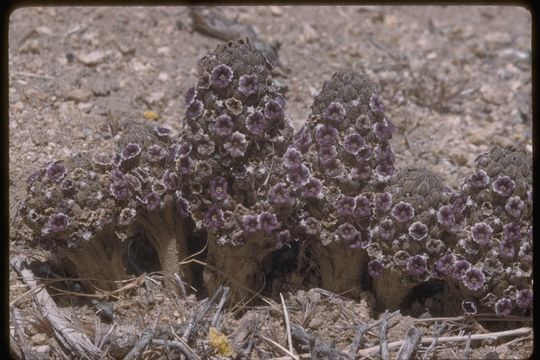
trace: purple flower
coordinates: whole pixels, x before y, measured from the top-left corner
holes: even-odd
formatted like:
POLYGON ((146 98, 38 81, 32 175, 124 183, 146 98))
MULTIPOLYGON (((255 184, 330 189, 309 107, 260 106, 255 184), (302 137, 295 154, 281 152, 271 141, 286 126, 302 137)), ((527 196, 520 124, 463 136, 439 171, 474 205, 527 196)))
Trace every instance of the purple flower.
POLYGON ((477 223, 472 227, 471 231, 473 240, 479 244, 480 245, 488 245, 490 242, 492 237, 493 231, 491 227, 487 224, 483 222, 479 223, 477 223))
POLYGON ((376 211, 380 214, 383 214, 390 210, 392 206, 392 197, 391 193, 387 192, 383 192, 385 193, 377 193, 374 200, 375 206, 376 211))
POLYGON ((162 126, 156 125, 158 126, 154 126, 154 132, 161 140, 168 139, 172 133, 172 131, 170 128, 163 126, 162 126))
POLYGON ((408 262, 411 257, 409 253, 408 252, 403 250, 400 250, 396 252, 392 258, 392 259, 397 266, 404 268, 406 267, 408 262))
POLYGON ((322 116, 325 121, 331 122, 337 125, 345 118, 346 114, 345 108, 344 107, 341 103, 337 102, 331 102, 326 108, 323 112, 322 116))
POLYGON ((311 178, 306 185, 304 185, 303 191, 302 193, 305 198, 318 199, 321 195, 322 187, 322 183, 319 179, 315 178, 311 178))
POLYGON ((296 149, 292 147, 289 147, 283 156, 283 164, 285 168, 290 169, 297 169, 301 167, 303 158, 302 153, 296 149))
POLYGON ((249 132, 255 135, 262 135, 264 132, 266 128, 267 124, 265 119, 263 115, 260 111, 255 111, 246 118, 246 127, 249 132))
POLYGON ((210 180, 209 187, 210 185, 210 197, 211 197, 213 201, 215 201, 219 202, 224 200, 227 196, 228 184, 227 180, 223 177, 219 176, 210 180))
POLYGON ((214 205, 209 208, 203 220, 206 227, 211 230, 214 231, 218 230, 223 224, 224 219, 222 210, 218 207, 214 205))
POLYGON ((373 260, 368 263, 368 272, 372 278, 377 278, 383 275, 384 267, 382 263, 377 260, 373 260))
POLYGON ((174 153, 172 157, 175 158, 178 156, 183 155, 187 155, 191 152, 192 148, 191 144, 186 142, 187 143, 183 143, 180 145, 177 144, 174 148, 175 150, 173 151, 174 153))
POLYGON ((518 223, 513 222, 511 223, 505 224, 503 227, 504 236, 504 240, 514 243, 519 241, 521 237, 521 229, 518 223))
POLYGON ((408 232, 409 236, 413 238, 414 240, 419 241, 423 240, 427 236, 428 232, 428 226, 419 221, 416 221, 409 227, 408 232))
POLYGON ((373 152, 373 151, 371 147, 372 146, 366 145, 364 147, 360 149, 358 153, 356 154, 356 158, 359 163, 365 163, 372 158, 373 152))
POLYGON ((400 202, 394 206, 391 212, 392 215, 398 222, 405 223, 413 219, 415 214, 414 208, 408 203, 402 201, 400 202))
POLYGON ((186 218, 190 216, 191 212, 189 204, 186 199, 180 196, 179 196, 176 201, 177 208, 179 213, 181 217, 186 218))
POLYGON ((111 183, 110 187, 110 191, 113 196, 118 200, 125 200, 129 197, 129 192, 127 180, 125 184, 120 182, 116 183, 115 182, 111 183))
POLYGON ((337 153, 336 146, 332 145, 333 146, 324 147, 320 148, 318 153, 318 157, 321 164, 323 164, 327 162, 335 161, 337 157, 337 153))
POLYGON ((120 226, 128 226, 132 224, 135 219, 137 214, 135 209, 129 208, 125 208, 120 211, 118 222, 120 226))
POLYGON ((212 85, 218 88, 223 88, 227 87, 232 80, 233 76, 233 72, 231 68, 224 64, 220 64, 213 68, 211 75, 211 81, 212 85))
POLYGON ((287 175, 287 180, 292 184, 295 189, 298 189, 302 187, 307 184, 310 179, 310 172, 306 165, 301 165, 299 168, 290 170, 289 171, 287 175))
POLYGON ((462 281, 465 286, 472 291, 478 291, 484 286, 485 282, 485 277, 483 273, 479 268, 472 267, 465 272, 462 278, 462 281))
POLYGON ((195 88, 196 87, 191 87, 186 91, 185 98, 185 103, 187 107, 195 98, 196 93, 195 88))
POLYGON ((320 222, 315 218, 314 217, 310 217, 305 220, 301 222, 301 224, 305 229, 306 233, 309 235, 318 235, 320 232, 322 227, 320 222))
POLYGON ((519 260, 520 260, 528 264, 532 264, 533 258, 532 243, 530 242, 526 242, 521 245, 521 246, 518 253, 519 260))
POLYGON ((345 137, 343 145, 346 152, 350 154, 355 155, 365 146, 365 141, 363 137, 359 134, 355 132, 350 134, 349 134, 345 137))
POLYGON ((62 232, 66 230, 69 224, 69 220, 68 216, 63 213, 58 213, 51 215, 48 222, 47 227, 48 232, 57 233, 62 232))
POLYGON ((392 241, 395 233, 394 225, 392 221, 393 220, 387 219, 380 221, 378 228, 378 232, 380 239, 386 242, 388 242, 392 241))
POLYGON ((443 242, 441 240, 437 239, 430 238, 426 243, 425 246, 426 251, 431 254, 437 254, 441 252, 443 250, 444 246, 443 242))
POLYGON ((440 224, 448 228, 452 227, 455 223, 455 216, 452 207, 449 205, 443 205, 439 210, 437 214, 437 219, 440 224))
POLYGON ((494 180, 492 185, 493 191, 494 191, 501 196, 506 197, 510 196, 514 190, 515 188, 515 184, 513 180, 509 177, 507 176, 499 176, 494 180))
POLYGON ((325 147, 335 145, 337 141, 338 133, 337 129, 329 125, 322 125, 318 124, 316 128, 316 132, 315 137, 317 142, 321 147, 325 147))
POLYGON ((503 239, 499 244, 499 256, 509 261, 513 259, 515 256, 515 246, 513 241, 511 241, 503 239))
POLYGON ((525 209, 525 203, 517 196, 513 196, 508 199, 508 200, 505 206, 505 210, 513 217, 517 219, 521 217, 525 209))
POLYGON ((525 289, 518 290, 516 296, 516 305, 521 308, 526 309, 532 306, 533 302, 533 292, 532 290, 528 288, 523 288, 525 289))
POLYGON ((183 175, 189 175, 192 171, 194 164, 193 160, 189 156, 185 155, 181 155, 176 162, 176 169, 183 175))
POLYGON ((502 298, 496 302, 495 307, 495 311, 498 317, 506 317, 510 315, 513 309, 513 307, 510 299, 506 298, 502 298))
POLYGON ((384 111, 384 105, 381 98, 378 94, 374 93, 370 98, 369 105, 372 112, 377 113, 383 113, 384 111))
POLYGON ((197 144, 197 152, 202 155, 206 157, 210 155, 214 152, 215 146, 214 142, 210 140, 210 138, 206 133, 205 135, 201 137, 197 144))
POLYGON ((244 215, 242 218, 242 226, 244 234, 247 235, 253 234, 259 230, 259 220, 258 216, 254 215, 244 215))
POLYGON ((264 111, 264 115, 267 120, 272 121, 279 121, 283 119, 284 117, 284 111, 281 104, 278 102, 274 100, 270 100, 265 104, 264 111))
POLYGON ((469 178, 469 182, 472 187, 476 189, 482 189, 487 187, 489 183, 490 179, 486 172, 481 169, 476 172, 469 178))
POLYGON ((166 190, 171 191, 177 190, 179 188, 180 184, 180 179, 177 174, 169 169, 168 169, 164 172, 162 180, 163 184, 164 185, 166 190))
POLYGON ((285 184, 281 182, 279 182, 270 189, 269 194, 269 200, 273 205, 280 206, 290 206, 294 203, 290 197, 289 191, 285 184))
POLYGON ((251 75, 242 75, 239 80, 239 84, 238 89, 244 96, 248 97, 257 93, 258 89, 258 83, 257 76, 258 75, 255 74, 251 75))
POLYGON ((191 102, 187 108, 186 116, 189 118, 194 119, 201 115, 203 111, 203 104, 200 100, 196 99, 191 102))
POLYGON ((345 242, 349 242, 353 239, 357 232, 356 228, 352 225, 349 223, 342 223, 337 229, 337 235, 345 242))
POLYGON ((293 137, 293 147, 294 147, 303 153, 307 151, 312 141, 310 132, 305 124, 293 137))
POLYGON ((462 302, 461 306, 465 313, 467 315, 471 316, 476 314, 477 312, 477 308, 475 303, 471 301, 462 301, 462 302))
POLYGON ((372 213, 371 208, 371 204, 370 199, 363 195, 360 195, 355 198, 355 203, 356 205, 354 211, 354 216, 358 218, 363 218, 371 216, 372 213))
POLYGON ((455 254, 454 256, 452 253, 448 253, 443 255, 435 262, 435 267, 437 271, 444 275, 449 275, 453 270, 454 264, 456 261, 455 254))
POLYGON ((167 155, 167 151, 161 146, 157 144, 148 147, 147 152, 147 157, 149 162, 152 163, 157 163, 163 160, 167 155))
POLYGON ((211 83, 211 77, 210 73, 206 72, 204 72, 200 77, 197 82, 197 88, 200 89, 207 89, 210 87, 211 83))
POLYGON ((74 188, 74 184, 72 180, 68 179, 65 179, 61 182, 60 187, 63 191, 69 192, 74 188))
POLYGON ((225 143, 224 147, 227 152, 234 158, 243 156, 247 148, 247 141, 245 135, 237 131, 231 135, 229 142, 225 143))
POLYGON ((228 138, 232 134, 234 126, 230 116, 226 114, 221 115, 215 119, 215 121, 213 125, 213 131, 218 137, 223 138, 221 139, 228 138))
POLYGON ((47 166, 46 172, 47 176, 50 181, 58 182, 64 178, 64 177, 67 173, 67 171, 66 167, 61 164, 57 163, 53 163, 53 164, 48 167, 47 166))
POLYGON ((237 116, 241 114, 243 110, 243 105, 241 101, 235 98, 230 98, 225 101, 225 105, 229 112, 234 115, 237 116))
POLYGON ((337 214, 344 217, 353 215, 356 206, 356 202, 354 197, 348 196, 343 196, 336 202, 336 206, 337 214))
POLYGON ((391 138, 393 133, 395 129, 395 127, 389 119, 385 118, 382 122, 378 122, 373 126, 373 130, 376 137, 379 141, 387 141, 391 138))
POLYGON ((258 217, 259 224, 261 229, 268 234, 269 234, 278 227, 278 222, 276 217, 273 213, 267 212, 262 212, 258 217))
POLYGON ((427 270, 427 265, 426 260, 423 256, 419 255, 415 255, 410 257, 407 263, 407 270, 410 275, 415 276, 420 276, 424 274, 427 270))
POLYGON ((466 272, 471 268, 471 263, 466 260, 458 260, 454 262, 452 274, 455 280, 461 280, 466 272))
POLYGON ((147 210, 151 211, 160 207, 161 203, 161 199, 159 195, 155 192, 151 192, 145 196, 146 204, 145 202, 146 208, 147 210))
POLYGON ((348 246, 353 249, 361 249, 359 248, 365 249, 369 244, 369 233, 367 233, 361 234, 363 233, 359 231, 358 230, 350 240, 345 242, 347 246, 348 246))
POLYGON ((128 160, 136 158, 141 152, 141 148, 138 144, 130 143, 121 151, 121 156, 123 160, 128 160))
POLYGON ((328 160, 321 164, 323 168, 324 172, 326 176, 336 178, 342 175, 345 170, 345 168, 342 162, 338 159, 334 159, 332 160, 328 160))

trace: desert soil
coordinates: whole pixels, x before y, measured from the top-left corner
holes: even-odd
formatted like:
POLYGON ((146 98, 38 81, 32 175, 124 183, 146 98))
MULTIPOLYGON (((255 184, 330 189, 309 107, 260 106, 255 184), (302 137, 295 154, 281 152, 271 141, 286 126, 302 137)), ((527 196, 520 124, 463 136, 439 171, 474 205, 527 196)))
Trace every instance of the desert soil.
MULTIPOLYGON (((225 16, 254 26, 263 40, 281 43, 280 59, 290 70, 288 77, 278 79, 289 87, 287 109, 297 129, 305 122, 314 95, 336 70, 350 68, 364 72, 380 85, 387 112, 398 129, 392 141, 398 166, 425 166, 441 174, 450 188, 457 189, 460 181, 474 169, 474 159, 497 145, 518 145, 532 152, 531 75, 531 14, 521 7, 362 7, 333 6, 219 7, 225 16)), ((15 222, 17 205, 25 195, 25 178, 48 160, 63 158, 75 152, 111 148, 115 119, 127 117, 142 121, 156 121, 179 130, 184 112, 183 94, 196 81, 196 61, 221 41, 192 31, 188 7, 75 7, 19 8, 9 18, 9 201, 11 219, 15 222), (154 111, 160 117, 156 120, 145 120, 144 111, 154 111)), ((315 290, 304 289, 287 293, 284 300, 290 308, 291 322, 301 324, 325 341, 334 341, 337 349, 347 352, 355 334, 355 325, 372 321, 380 316, 370 310, 369 295, 362 300, 328 296, 315 290), (306 306, 317 308, 306 320, 306 306)), ((133 325, 136 337, 160 315, 160 321, 171 326, 183 324, 199 301, 194 296, 169 298, 165 292, 149 301, 140 289, 113 303, 118 322, 133 325)), ((10 306, 23 320, 24 344, 36 358, 59 357, 58 345, 31 308, 27 288, 10 269, 10 306)), ((287 347, 283 315, 270 306, 261 306, 226 315, 220 331, 235 340, 258 324, 260 333, 287 347)), ((527 358, 533 347, 529 337, 512 343, 473 342, 470 358, 527 358)), ((388 342, 403 340, 414 318, 398 315, 389 322, 388 342)), ((75 311, 82 322, 93 328, 97 317, 89 304, 62 304, 66 308, 75 311)), ((13 226, 10 235, 11 256, 19 253, 41 255, 24 245, 25 232, 17 232, 13 226)), ((252 358, 283 357, 283 352, 267 342, 257 340, 252 358)), ((463 358, 465 342, 435 349, 435 358, 463 358)), ((378 330, 366 335, 365 348, 378 344, 378 330)), ((433 336, 434 327, 419 326, 426 336, 433 336)), ((148 349, 145 358, 159 358, 159 351, 148 349)), ((459 328, 450 326, 445 335, 458 335, 459 328)), ((206 341, 206 330, 201 330, 200 344, 206 341)))

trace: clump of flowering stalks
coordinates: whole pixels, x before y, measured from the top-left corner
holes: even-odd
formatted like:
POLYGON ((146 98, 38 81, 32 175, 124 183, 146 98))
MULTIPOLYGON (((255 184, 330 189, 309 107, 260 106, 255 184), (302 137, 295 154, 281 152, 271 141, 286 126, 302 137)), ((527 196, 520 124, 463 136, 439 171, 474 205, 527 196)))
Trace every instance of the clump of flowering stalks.
POLYGON ((387 308, 397 308, 411 289, 423 282, 437 278, 436 259, 444 255, 455 242, 455 234, 460 231, 458 225, 447 226, 441 223, 440 210, 450 208, 452 217, 459 217, 456 211, 452 210, 449 206, 453 193, 444 186, 443 179, 438 175, 426 169, 420 168, 405 168, 398 173, 384 191, 376 194, 375 208, 376 220, 372 229, 372 242, 368 247, 369 258, 368 271, 373 279, 373 285, 379 302, 387 308))
POLYGON ((174 202, 174 192, 179 184, 179 178, 168 169, 172 161, 169 152, 171 129, 159 126, 141 126, 131 122, 124 127, 128 130, 120 134, 116 153, 109 154, 98 151, 93 154, 78 154, 66 160, 52 161, 28 177, 28 195, 23 210, 24 222, 32 228, 36 236, 35 241, 46 248, 56 250, 71 262, 80 277, 99 280, 100 287, 115 288, 109 280, 120 280, 126 276, 127 251, 136 234, 143 234, 152 244, 157 252, 162 270, 172 272, 180 271, 180 260, 188 255, 185 234, 185 225, 181 217, 176 216, 176 206, 174 202))
POLYGON ((284 224, 295 210, 295 200, 292 196, 290 185, 281 180, 280 158, 287 148, 292 138, 292 127, 285 111, 285 99, 271 75, 272 64, 247 40, 229 42, 218 47, 199 61, 199 78, 195 86, 189 89, 185 98, 187 108, 182 137, 175 150, 176 170, 184 180, 177 193, 178 209, 183 216, 193 216, 198 228, 206 230, 208 234, 208 254, 207 263, 214 267, 205 269, 204 280, 210 293, 223 281, 230 281, 238 295, 248 295, 246 288, 257 291, 265 281, 256 275, 260 272, 261 262, 269 253, 290 241, 290 232, 284 224))
POLYGON ((511 147, 498 147, 476 159, 477 166, 476 171, 463 181, 461 188, 461 196, 467 199, 463 210, 466 215, 466 230, 455 248, 455 256, 462 259, 457 276, 463 297, 468 298, 479 306, 492 308, 499 316, 504 317, 512 313, 528 313, 532 306, 532 175, 531 158, 525 151, 511 147))
POLYGON ((383 104, 376 86, 364 75, 351 71, 335 73, 331 80, 325 82, 319 94, 315 97, 307 123, 295 136, 294 140, 283 156, 282 165, 287 173, 286 182, 293 188, 295 196, 300 203, 302 211, 300 224, 306 241, 311 248, 314 258, 320 269, 323 287, 336 292, 342 292, 359 287, 367 264, 366 248, 370 241, 370 227, 375 216, 373 209, 375 200, 373 191, 385 184, 394 174, 394 156, 389 141, 395 128, 385 113, 383 104))

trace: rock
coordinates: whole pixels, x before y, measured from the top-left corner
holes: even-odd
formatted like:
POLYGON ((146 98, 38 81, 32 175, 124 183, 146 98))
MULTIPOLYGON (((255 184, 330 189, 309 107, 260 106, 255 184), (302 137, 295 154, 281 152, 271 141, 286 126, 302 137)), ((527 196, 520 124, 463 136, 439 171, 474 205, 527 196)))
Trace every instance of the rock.
POLYGON ((92 104, 88 103, 81 103, 83 102, 79 103, 77 107, 83 112, 85 113, 89 113, 92 107, 92 104))
POLYGON ((308 326, 313 329, 318 329, 323 323, 323 319, 322 319, 319 317, 314 317, 310 322, 308 326))
POLYGON ((29 53, 36 54, 40 52, 39 47, 39 43, 37 39, 30 39, 23 43, 19 49, 19 51, 21 54, 25 53, 29 53))
POLYGON ((272 15, 278 17, 279 17, 283 15, 283 10, 278 6, 270 6, 269 8, 272 15))
POLYGON ((152 105, 160 101, 164 98, 165 94, 164 92, 153 92, 144 98, 144 100, 147 104, 152 105))
POLYGON ((474 133, 466 137, 466 140, 470 143, 477 146, 480 145, 484 144, 486 141, 484 137, 478 134, 474 133))
POLYGON ((302 32, 300 36, 300 41, 303 43, 310 43, 317 39, 319 36, 318 32, 308 23, 304 23, 302 27, 302 32))
POLYGON ((169 79, 169 75, 166 73, 162 72, 160 73, 159 73, 157 78, 161 81, 165 82, 166 81, 169 79))
POLYGON ((157 52, 157 54, 162 55, 169 55, 170 53, 170 48, 168 47, 161 47, 156 50, 157 52))
POLYGON ((53 32, 48 27, 44 26, 41 26, 36 28, 36 32, 40 35, 49 35, 47 36, 53 35, 53 32))
POLYGON ((85 54, 78 54, 77 58, 80 62, 86 65, 90 65, 90 66, 99 64, 100 63, 104 60, 106 56, 105 52, 98 50, 99 51, 95 51, 85 54))
POLYGON ((42 333, 40 333, 33 335, 30 339, 32 344, 37 345, 42 345, 47 343, 47 339, 48 339, 47 335, 42 333))
POLYGON ((51 350, 50 346, 48 345, 43 345, 39 346, 33 347, 33 351, 37 356, 38 354, 38 358, 40 358, 45 355, 48 355, 51 350))
POLYGON ((78 103, 87 101, 91 96, 91 92, 87 90, 83 89, 74 89, 64 96, 68 100, 72 100, 78 103))

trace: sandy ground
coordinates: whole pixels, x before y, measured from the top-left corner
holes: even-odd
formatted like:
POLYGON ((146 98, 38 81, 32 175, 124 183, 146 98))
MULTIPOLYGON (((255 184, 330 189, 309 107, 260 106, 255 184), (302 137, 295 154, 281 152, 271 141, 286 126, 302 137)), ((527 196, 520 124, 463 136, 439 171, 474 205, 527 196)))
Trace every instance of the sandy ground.
MULTIPOLYGON (((526 10, 516 7, 401 7, 287 6, 283 7, 222 7, 224 14, 240 22, 253 25, 264 40, 281 42, 280 59, 291 71, 282 82, 289 86, 288 109, 297 129, 305 121, 314 94, 335 71, 346 68, 363 71, 380 84, 387 112, 399 130, 392 141, 398 166, 425 166, 440 173, 453 189, 474 167, 474 159, 495 145, 520 145, 532 152, 531 126, 531 16, 526 10)), ((159 115, 159 122, 179 129, 184 112, 183 95, 195 80, 197 60, 221 41, 191 31, 189 9, 184 7, 72 8, 21 8, 11 15, 9 29, 9 192, 11 217, 25 193, 25 178, 48 160, 66 157, 76 149, 90 151, 111 146, 111 126, 117 118, 128 117, 144 121, 143 112, 151 109, 159 115)), ((523 358, 532 344, 530 340, 502 347, 493 344, 474 349, 473 356, 484 357, 489 350, 497 352, 500 358, 523 358)), ((335 337, 335 330, 323 329, 317 333, 324 338, 335 338, 341 347, 349 344, 355 331, 335 337)), ((12 233, 10 247, 13 253, 25 251, 21 235, 12 233)), ((26 290, 10 271, 11 297, 20 295, 26 290)), ((321 321, 329 321, 336 305, 322 312, 321 321)), ((223 330, 230 333, 239 320, 231 320, 223 330)), ((40 334, 27 327, 28 337, 40 334)), ((347 300, 351 309, 362 304, 347 300)), ((292 302, 298 301, 299 294, 291 294, 292 302)), ((391 336, 401 340, 405 333, 391 336)), ((454 357, 460 358, 461 344, 454 357)), ((403 320, 405 332, 410 321, 403 320)), ((16 305, 24 310, 24 300, 16 305)), ((42 349, 44 358, 51 354, 42 349)))

